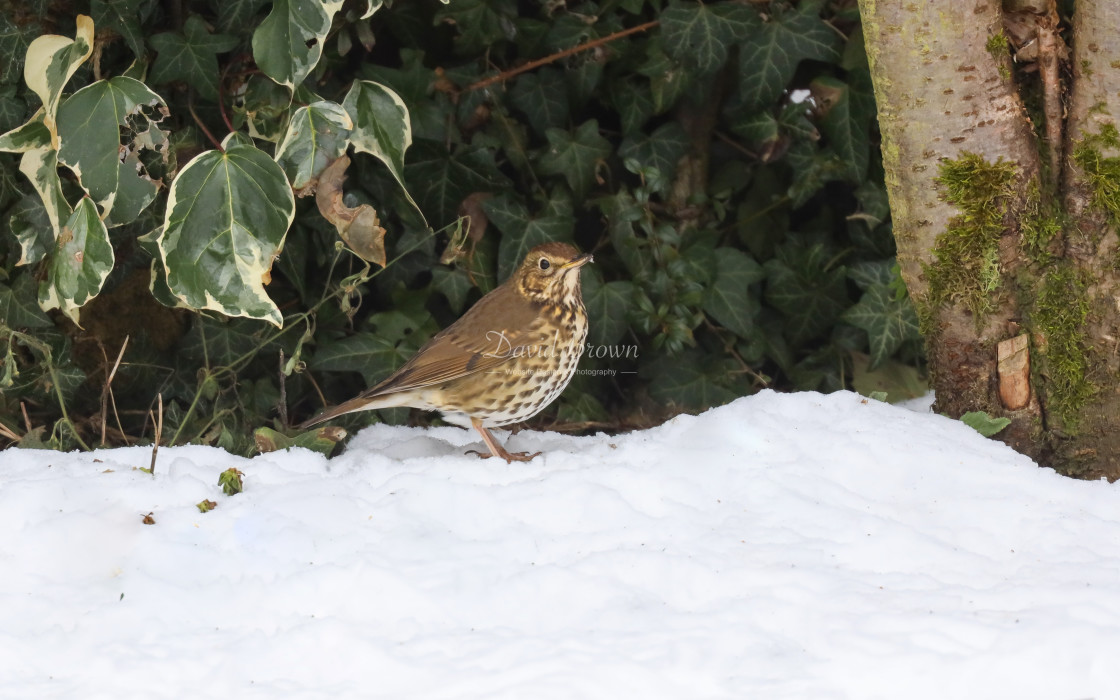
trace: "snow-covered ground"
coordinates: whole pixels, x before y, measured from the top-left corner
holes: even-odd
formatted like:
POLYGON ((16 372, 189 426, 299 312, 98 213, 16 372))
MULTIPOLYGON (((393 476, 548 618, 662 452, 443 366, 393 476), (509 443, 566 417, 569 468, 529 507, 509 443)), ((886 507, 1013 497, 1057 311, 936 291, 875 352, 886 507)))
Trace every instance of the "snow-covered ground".
POLYGON ((135 468, 149 466, 148 448, 65 454, 11 450, 0 452, 0 697, 7 698, 608 698, 917 698, 1099 699, 1120 697, 1120 494, 1111 484, 1067 480, 954 421, 840 393, 782 395, 766 392, 696 417, 683 416, 655 429, 622 436, 579 437, 523 432, 511 438, 511 449, 546 451, 531 464, 509 464, 462 454, 477 435, 453 427, 427 430, 380 426, 364 431, 333 461, 300 449, 246 460, 204 446, 162 449, 154 478, 135 468), (245 492, 226 498, 217 485, 219 472, 233 465, 245 473, 245 492), (205 515, 194 506, 205 498, 220 504, 205 515))

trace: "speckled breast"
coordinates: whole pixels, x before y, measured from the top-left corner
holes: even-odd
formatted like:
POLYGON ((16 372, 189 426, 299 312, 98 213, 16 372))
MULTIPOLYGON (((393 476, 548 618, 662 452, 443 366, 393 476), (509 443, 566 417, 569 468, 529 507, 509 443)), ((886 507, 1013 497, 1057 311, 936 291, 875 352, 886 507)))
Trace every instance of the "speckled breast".
POLYGON ((539 327, 530 334, 535 342, 514 349, 510 361, 490 371, 488 375, 492 382, 488 390, 477 395, 471 400, 464 396, 463 413, 481 419, 484 427, 500 427, 524 421, 540 412, 557 398, 573 377, 587 336, 587 318, 583 304, 576 306, 556 306, 545 310, 538 319, 539 327))

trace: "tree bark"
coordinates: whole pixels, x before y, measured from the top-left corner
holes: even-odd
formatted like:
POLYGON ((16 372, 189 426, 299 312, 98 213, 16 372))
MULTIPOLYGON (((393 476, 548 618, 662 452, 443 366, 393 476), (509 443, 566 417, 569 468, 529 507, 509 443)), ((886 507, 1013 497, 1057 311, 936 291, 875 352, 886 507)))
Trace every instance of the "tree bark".
POLYGON ((1044 446, 1031 438, 1041 420, 1040 403, 1033 394, 1022 408, 1006 409, 1001 405, 996 348, 1000 342, 1019 335, 1024 316, 1017 281, 1027 261, 1023 254, 1021 217, 1031 208, 1030 195, 1039 193, 1040 161, 1033 129, 1013 82, 1010 54, 988 48, 1002 36, 1002 13, 1000 1, 911 3, 900 0, 860 0, 866 45, 875 89, 886 179, 901 272, 922 320, 938 411, 957 417, 968 411, 981 410, 1011 418, 1014 423, 1000 436, 1021 451, 1041 458, 1044 446), (976 164, 1003 164, 1009 180, 999 187, 997 227, 992 243, 997 265, 970 265, 963 286, 979 285, 966 294, 959 283, 946 290, 934 288, 939 270, 957 263, 945 248, 946 236, 960 235, 978 213, 961 204, 946 179, 947 169, 972 157, 976 164), (976 297, 982 297, 987 310, 978 314, 976 297), (977 269, 985 270, 990 279, 977 279, 977 269))
POLYGON ((1120 295, 1120 251, 1116 232, 1120 202, 1116 189, 1120 184, 1120 143, 1107 135, 1116 133, 1116 118, 1120 113, 1120 37, 1116 30, 1120 23, 1120 4, 1106 0, 1077 0, 1072 23, 1072 88, 1069 95, 1063 201, 1068 220, 1065 255, 1084 283, 1087 309, 1081 348, 1087 359, 1085 379, 1091 396, 1067 421, 1052 415, 1051 427, 1071 436, 1056 445, 1066 470, 1092 477, 1106 476, 1112 481, 1120 476, 1120 295))
POLYGON ((859 0, 876 94, 887 182, 902 273, 923 321, 938 409, 953 416, 977 409, 1013 419, 1000 438, 1046 465, 1075 476, 1120 478, 1120 166, 1120 33, 1120 4, 1110 0, 1077 0, 1070 31, 1064 33, 1054 0, 980 0, 975 4, 859 0), (967 264, 989 234, 999 252, 986 266, 967 264), (973 195, 994 182, 996 187, 979 208, 973 195), (1010 62, 1004 26, 1019 61, 1010 62), (986 171, 1005 179, 964 179, 986 171), (1061 75, 1073 76, 1068 91, 1061 83, 1061 75), (1040 123, 1031 124, 1024 100, 1040 123), (951 251, 960 252, 965 264, 952 260, 951 251), (1063 37, 1072 39, 1068 52, 1063 37))

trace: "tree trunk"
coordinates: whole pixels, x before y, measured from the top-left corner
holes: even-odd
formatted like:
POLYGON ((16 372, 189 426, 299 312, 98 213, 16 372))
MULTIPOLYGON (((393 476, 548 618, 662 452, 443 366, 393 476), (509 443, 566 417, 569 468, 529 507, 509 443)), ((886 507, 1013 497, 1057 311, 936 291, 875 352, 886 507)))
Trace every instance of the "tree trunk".
POLYGON ((901 270, 921 319, 939 411, 956 417, 972 409, 1009 417, 1013 423, 999 437, 1026 454, 1069 474, 1120 477, 1115 441, 1120 439, 1120 261, 1114 227, 1120 216, 1120 139, 1112 126, 1120 96, 1120 9, 1108 1, 1077 0, 1072 55, 1065 50, 1054 0, 911 3, 898 0, 860 0, 866 45, 875 87, 885 171, 901 270), (1064 91, 1059 79, 1073 67, 1073 89, 1064 91))

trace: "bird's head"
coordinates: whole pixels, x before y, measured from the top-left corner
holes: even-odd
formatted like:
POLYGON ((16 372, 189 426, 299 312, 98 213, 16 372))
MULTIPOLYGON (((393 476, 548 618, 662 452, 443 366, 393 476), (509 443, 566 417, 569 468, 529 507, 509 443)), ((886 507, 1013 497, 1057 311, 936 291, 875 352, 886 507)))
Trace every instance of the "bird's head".
POLYGON ((581 302, 579 269, 584 265, 594 260, 591 254, 582 254, 574 247, 565 243, 552 242, 539 245, 530 250, 521 264, 512 276, 511 281, 519 293, 531 302, 569 306, 581 302))

